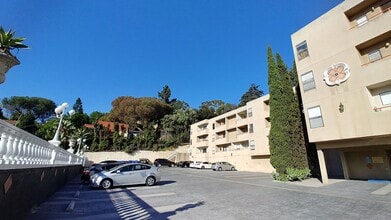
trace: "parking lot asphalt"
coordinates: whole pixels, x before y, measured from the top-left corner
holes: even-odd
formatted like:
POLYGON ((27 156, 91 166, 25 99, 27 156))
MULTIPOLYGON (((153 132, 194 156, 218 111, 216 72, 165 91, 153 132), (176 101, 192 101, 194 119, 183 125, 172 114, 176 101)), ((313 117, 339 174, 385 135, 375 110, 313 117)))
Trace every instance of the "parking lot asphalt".
POLYGON ((391 219, 391 184, 384 182, 375 182, 347 180, 331 180, 329 185, 323 185, 316 179, 310 179, 302 182, 292 183, 277 182, 273 180, 270 174, 235 171, 224 171, 220 172, 185 168, 171 168, 161 167, 162 180, 156 185, 151 187, 141 186, 118 187, 107 190, 93 189, 81 183, 80 178, 75 178, 40 206, 34 207, 26 218, 31 220, 56 219, 391 219))

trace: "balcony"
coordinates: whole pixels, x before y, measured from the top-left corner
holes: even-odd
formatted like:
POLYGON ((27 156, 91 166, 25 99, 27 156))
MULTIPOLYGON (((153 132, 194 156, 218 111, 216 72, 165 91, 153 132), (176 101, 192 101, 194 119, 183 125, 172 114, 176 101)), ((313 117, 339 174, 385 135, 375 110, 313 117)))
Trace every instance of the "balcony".
POLYGON ((239 127, 247 125, 247 118, 243 118, 245 119, 238 119, 236 122, 236 126, 239 127))
POLYGON ((238 142, 245 141, 249 140, 249 133, 241 133, 243 134, 238 134, 236 138, 237 143, 238 142))
POLYGON ((223 138, 216 138, 215 143, 215 145, 223 145, 228 143, 227 140, 227 138, 225 137, 221 137, 223 138))
POLYGON ((204 129, 199 129, 197 130, 197 134, 198 136, 207 135, 209 131, 207 128, 202 128, 204 129))

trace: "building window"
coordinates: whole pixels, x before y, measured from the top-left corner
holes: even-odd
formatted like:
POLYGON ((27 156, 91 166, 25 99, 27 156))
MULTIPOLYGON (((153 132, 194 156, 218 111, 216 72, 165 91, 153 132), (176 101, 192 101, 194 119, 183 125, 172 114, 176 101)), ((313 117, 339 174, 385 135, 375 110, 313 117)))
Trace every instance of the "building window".
POLYGON ((391 90, 389 91, 387 91, 379 94, 382 104, 383 105, 391 105, 391 90))
POLYGON ((254 124, 249 124, 249 133, 253 133, 254 132, 253 125, 254 124))
POLYGON ((301 42, 300 44, 296 45, 297 55, 298 60, 304 59, 305 58, 309 56, 308 48, 307 45, 306 41, 301 42))
POLYGON ((254 140, 250 140, 249 142, 250 148, 250 150, 255 150, 255 141, 254 140))
POLYGON ((368 53, 368 57, 370 62, 373 62, 382 58, 382 57, 381 53, 379 49, 372 51, 368 53))
POLYGON ((253 113, 252 115, 252 108, 248 108, 247 113, 248 111, 248 117, 252 117, 253 113))
POLYGON ((312 71, 309 72, 301 75, 301 78, 303 86, 303 90, 306 91, 310 90, 315 88, 315 83, 313 73, 312 71))
POLYGON ((321 111, 320 106, 315 106, 317 107, 309 108, 308 111, 308 115, 311 129, 312 128, 314 128, 323 127, 324 125, 321 111))
POLYGON ((368 22, 367 16, 365 15, 364 15, 360 17, 355 21, 357 22, 357 26, 361 26, 368 22))
POLYGON ((201 151, 201 153, 207 153, 207 149, 205 148, 203 148, 199 151, 201 151))

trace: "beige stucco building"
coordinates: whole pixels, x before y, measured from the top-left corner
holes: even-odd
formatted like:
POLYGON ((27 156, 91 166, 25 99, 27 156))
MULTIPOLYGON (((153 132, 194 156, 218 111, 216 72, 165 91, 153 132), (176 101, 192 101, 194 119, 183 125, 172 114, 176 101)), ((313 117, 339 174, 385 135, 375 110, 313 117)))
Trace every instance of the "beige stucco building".
POLYGON ((316 143, 323 183, 327 183, 328 175, 332 177, 341 176, 347 179, 391 179, 391 44, 391 0, 346 0, 334 8, 295 33, 291 37, 300 84, 306 123, 310 142, 316 143))
POLYGON ((270 163, 270 155, 268 141, 268 137, 270 127, 269 110, 269 95, 250 101, 244 106, 210 119, 206 119, 191 125, 191 141, 189 151, 189 159, 193 161, 202 161, 211 162, 224 161, 232 163, 238 170, 245 171, 272 172, 274 169, 270 163))

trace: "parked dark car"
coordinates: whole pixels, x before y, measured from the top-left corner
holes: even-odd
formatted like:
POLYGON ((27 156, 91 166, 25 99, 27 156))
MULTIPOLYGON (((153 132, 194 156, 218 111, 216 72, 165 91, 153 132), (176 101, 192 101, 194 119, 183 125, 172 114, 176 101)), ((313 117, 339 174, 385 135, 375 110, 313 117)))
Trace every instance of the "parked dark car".
POLYGON ((177 163, 178 168, 179 167, 186 168, 190 167, 190 164, 193 162, 191 161, 181 161, 177 163))
POLYGON ((149 159, 145 158, 141 158, 139 159, 140 163, 145 164, 152 165, 153 164, 149 159))
POLYGON ((154 165, 158 167, 160 166, 164 166, 173 167, 177 165, 173 162, 167 159, 161 158, 157 158, 159 159, 155 159, 154 164, 154 165))
POLYGON ((122 162, 111 162, 113 163, 108 163, 96 164, 89 168, 84 169, 83 174, 82 172, 81 180, 84 182, 89 182, 90 178, 93 174, 108 170, 119 165, 125 164, 122 162))

